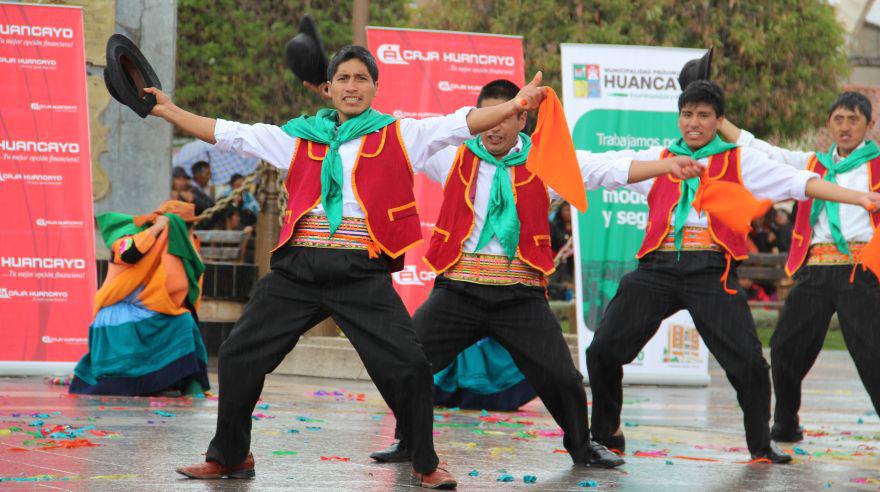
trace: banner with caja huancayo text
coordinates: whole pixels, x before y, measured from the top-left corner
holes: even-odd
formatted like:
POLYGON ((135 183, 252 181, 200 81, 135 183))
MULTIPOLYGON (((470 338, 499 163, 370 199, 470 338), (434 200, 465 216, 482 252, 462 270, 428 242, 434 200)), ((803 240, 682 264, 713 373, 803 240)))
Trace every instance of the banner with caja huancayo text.
MULTIPOLYGON (((655 146, 667 146, 680 137, 677 123, 678 75, 685 62, 704 55, 704 50, 676 48, 633 46, 561 44, 564 108, 576 148, 596 152, 626 149, 639 150, 655 146)), ((588 192, 589 210, 584 214, 572 213, 576 265, 575 269, 580 369, 586 375, 585 352, 606 307, 616 292, 620 278, 637 267, 636 254, 643 239, 647 222, 647 198, 624 187, 613 191, 601 189, 588 192)), ((624 367, 624 381, 630 383, 708 385, 708 351, 699 336, 688 313, 681 311, 663 322, 657 332, 632 363, 624 367)))
MULTIPOLYGON (((475 106, 480 89, 486 83, 499 79, 506 79, 520 86, 524 84, 524 68, 521 37, 472 33, 374 27, 367 27, 368 48, 376 57, 379 67, 379 92, 372 105, 376 110, 399 117, 422 118, 449 114, 464 106, 475 106)), ((407 252, 404 269, 393 275, 394 285, 410 312, 414 312, 429 295, 436 274, 422 261, 442 203, 442 186, 417 173, 415 179, 415 195, 421 220, 423 243, 407 252)))
POLYGON ((82 8, 17 4, 0 4, 0 210, 4 211, 0 225, 0 314, 0 374, 45 373, 68 371, 87 350, 88 327, 91 321, 96 279, 83 18, 82 8))

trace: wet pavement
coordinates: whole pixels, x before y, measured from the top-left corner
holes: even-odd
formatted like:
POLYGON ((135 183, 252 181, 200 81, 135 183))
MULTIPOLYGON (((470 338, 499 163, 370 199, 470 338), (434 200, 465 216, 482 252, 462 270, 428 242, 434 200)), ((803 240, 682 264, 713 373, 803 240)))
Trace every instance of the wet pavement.
MULTIPOLYGON (((0 378, 0 488, 11 490, 319 490, 414 490, 408 464, 374 464, 366 455, 391 443, 394 423, 374 386, 367 382, 270 375, 259 407, 255 409, 252 451, 257 459, 256 479, 200 481, 186 479, 173 472, 174 467, 199 461, 214 431, 217 400, 213 397, 190 399, 69 397, 65 387, 46 384, 42 378, 0 378)), ((805 384, 803 420, 808 436, 801 444, 781 446, 796 458, 792 465, 747 464, 741 415, 732 390, 715 362, 711 366, 713 383, 709 388, 626 387, 623 417, 628 449, 626 465, 613 471, 573 466, 562 448, 560 431, 537 399, 513 414, 437 408, 435 415, 435 442, 441 459, 460 482, 459 490, 775 490, 880 490, 880 423, 846 352, 823 352, 805 384), (523 480, 528 474, 536 479, 531 484, 523 480)))

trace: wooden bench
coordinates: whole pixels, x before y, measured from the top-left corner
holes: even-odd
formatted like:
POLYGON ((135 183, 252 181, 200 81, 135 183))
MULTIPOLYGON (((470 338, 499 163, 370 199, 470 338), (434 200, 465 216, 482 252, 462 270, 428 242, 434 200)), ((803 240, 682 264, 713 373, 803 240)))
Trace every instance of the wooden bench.
POLYGON ((751 253, 748 258, 741 263, 737 269, 737 275, 741 278, 747 278, 753 280, 773 283, 776 287, 777 301, 749 301, 751 307, 763 307, 773 309, 781 309, 788 292, 791 288, 792 282, 784 268, 788 253, 751 253))
POLYGON ((248 228, 240 231, 222 230, 197 230, 196 233, 200 241, 200 254, 203 261, 241 263, 243 262, 252 238, 252 228, 248 228))

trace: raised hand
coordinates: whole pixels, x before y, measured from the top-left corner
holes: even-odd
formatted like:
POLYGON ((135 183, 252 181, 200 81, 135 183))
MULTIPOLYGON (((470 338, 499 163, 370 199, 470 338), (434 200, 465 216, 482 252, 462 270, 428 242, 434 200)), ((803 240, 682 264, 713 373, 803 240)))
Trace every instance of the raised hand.
POLYGON ((162 91, 154 87, 144 88, 145 93, 153 94, 156 98, 156 104, 152 109, 150 113, 151 115, 164 118, 171 110, 174 105, 171 99, 162 91))
POLYGON ((538 71, 533 78, 531 82, 522 88, 514 99, 517 103, 519 111, 537 110, 541 102, 546 98, 547 94, 546 88, 540 85, 542 81, 542 72, 538 71))
POLYGON ((309 89, 315 93, 321 98, 327 100, 331 99, 329 91, 329 82, 324 82, 317 85, 307 81, 303 81, 303 86, 309 89))

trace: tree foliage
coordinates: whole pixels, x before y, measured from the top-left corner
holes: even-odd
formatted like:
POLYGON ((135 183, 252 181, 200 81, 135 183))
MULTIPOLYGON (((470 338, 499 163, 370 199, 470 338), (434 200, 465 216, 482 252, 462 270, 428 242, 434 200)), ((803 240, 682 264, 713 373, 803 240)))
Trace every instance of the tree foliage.
MULTIPOLYGON (((300 16, 305 13, 311 14, 318 24, 326 50, 330 53, 351 42, 352 24, 350 0, 316 1, 217 0, 209 2, 202 0, 178 0, 178 35, 175 103, 201 114, 246 122, 282 123, 303 113, 312 113, 323 105, 311 92, 304 88, 285 65, 284 52, 287 41, 297 34, 300 16)), ((381 2, 371 2, 369 14, 371 23, 394 26, 408 18, 406 0, 385 0, 381 2)))
MULTIPOLYGON (((728 115, 738 124, 761 135, 796 137, 826 120, 825 109, 833 99, 847 67, 842 27, 835 20, 833 8, 821 0, 699 0, 448 0, 424 0, 414 3, 401 0, 373 0, 370 4, 370 24, 375 25, 523 35, 527 74, 543 69, 546 82, 560 92, 560 42, 700 47, 714 46, 713 76, 728 92, 728 115)), ((351 41, 351 2, 266 2, 258 0, 220 0, 209 5, 199 0, 179 0, 178 102, 202 113, 239 119, 279 122, 303 112, 313 111, 320 103, 298 86, 283 64, 283 46, 295 34, 298 16, 307 10, 316 17, 329 52, 351 41)))

